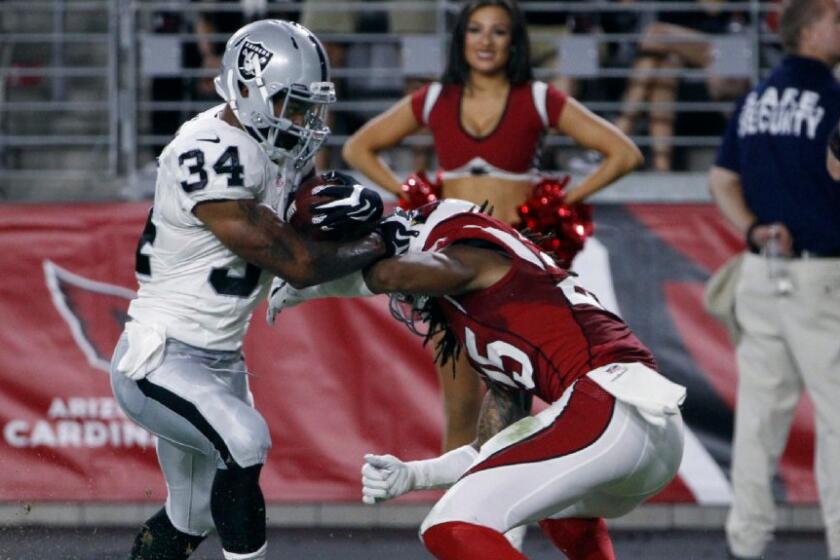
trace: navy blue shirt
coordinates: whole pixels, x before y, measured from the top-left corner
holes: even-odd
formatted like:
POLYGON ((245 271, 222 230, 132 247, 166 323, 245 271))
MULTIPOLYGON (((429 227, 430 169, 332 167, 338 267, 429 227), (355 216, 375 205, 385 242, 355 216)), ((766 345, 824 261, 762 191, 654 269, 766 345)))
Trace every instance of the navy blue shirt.
POLYGON ((729 122, 715 164, 739 174, 747 206, 762 223, 781 222, 787 226, 794 238, 794 249, 799 252, 805 250, 826 255, 840 255, 840 183, 833 181, 826 168, 827 137, 840 118, 840 87, 828 66, 815 59, 789 55, 769 77, 742 99, 729 122))

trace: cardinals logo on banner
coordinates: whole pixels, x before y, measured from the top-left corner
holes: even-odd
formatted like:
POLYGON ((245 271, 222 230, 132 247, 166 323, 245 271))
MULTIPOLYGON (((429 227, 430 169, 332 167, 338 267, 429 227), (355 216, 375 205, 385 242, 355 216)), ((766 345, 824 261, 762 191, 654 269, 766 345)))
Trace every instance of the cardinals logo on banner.
POLYGON ((51 294, 54 305, 69 327, 74 339, 90 365, 105 371, 109 370, 110 357, 128 316, 127 309, 129 301, 135 297, 135 292, 126 288, 85 278, 60 267, 47 259, 43 264, 46 282, 51 294))

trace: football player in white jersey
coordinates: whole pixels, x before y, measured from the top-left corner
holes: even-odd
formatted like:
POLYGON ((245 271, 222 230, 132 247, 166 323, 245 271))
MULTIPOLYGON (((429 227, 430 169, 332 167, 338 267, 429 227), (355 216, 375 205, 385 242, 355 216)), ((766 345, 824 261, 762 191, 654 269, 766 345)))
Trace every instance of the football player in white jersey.
MULTIPOLYGON (((317 243, 295 232, 281 216, 298 179, 312 169, 311 159, 330 131, 325 125, 326 107, 336 99, 326 56, 318 39, 301 25, 277 20, 263 20, 246 25, 229 39, 215 87, 226 103, 203 113, 184 124, 160 155, 154 205, 137 248, 138 297, 130 303, 128 321, 112 359, 111 380, 116 399, 129 417, 158 436, 157 452, 168 490, 165 507, 148 520, 134 542, 131 559, 186 559, 213 527, 218 531, 226 559, 265 559, 265 505, 258 479, 270 445, 269 428, 253 406, 240 347, 254 307, 263 297, 273 274, 302 287, 342 276, 400 250, 397 233, 403 226, 398 217, 381 222, 373 233, 349 243, 317 243)), ((335 201, 312 209, 312 222, 323 229, 347 227, 379 219, 383 204, 376 193, 346 181, 322 192, 335 201)))

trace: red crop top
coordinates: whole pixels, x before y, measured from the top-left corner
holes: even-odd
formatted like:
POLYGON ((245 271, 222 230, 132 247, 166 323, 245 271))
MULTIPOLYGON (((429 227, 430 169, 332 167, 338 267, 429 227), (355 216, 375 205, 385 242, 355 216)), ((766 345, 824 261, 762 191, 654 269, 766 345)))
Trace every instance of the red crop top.
POLYGON ((535 161, 545 129, 556 126, 566 100, 565 94, 548 84, 538 81, 532 81, 511 88, 502 117, 493 131, 482 137, 473 136, 463 128, 460 117, 463 87, 455 85, 442 85, 436 82, 427 85, 413 94, 411 100, 412 110, 417 121, 429 127, 433 136, 435 151, 445 179, 474 175, 488 175, 515 180, 526 180, 534 177, 535 161))

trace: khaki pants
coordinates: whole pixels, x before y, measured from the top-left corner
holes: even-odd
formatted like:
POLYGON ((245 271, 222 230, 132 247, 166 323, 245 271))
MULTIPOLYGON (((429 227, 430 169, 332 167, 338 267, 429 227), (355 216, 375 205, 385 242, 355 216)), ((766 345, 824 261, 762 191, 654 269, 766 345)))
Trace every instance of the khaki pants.
MULTIPOLYGON (((305 0, 302 6, 301 13, 301 24, 315 33, 343 33, 347 34, 356 32, 358 22, 359 12, 351 9, 342 9, 322 10, 316 9, 315 5, 333 1, 331 0, 305 0)), ((342 0, 351 2, 356 3, 356 0, 342 0)))
POLYGON ((816 475, 830 556, 840 558, 840 403, 840 259, 795 259, 787 264, 795 289, 791 295, 776 295, 767 274, 766 262, 760 257, 749 253, 745 257, 736 293, 736 315, 743 334, 737 349, 739 375, 732 471, 734 499, 726 525, 727 537, 731 551, 739 556, 760 557, 772 536, 775 520, 775 508, 771 488, 771 482, 786 442, 794 411, 804 387, 814 403, 816 418, 816 475))

